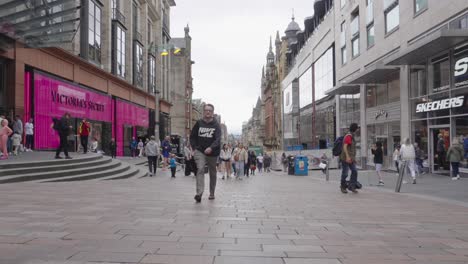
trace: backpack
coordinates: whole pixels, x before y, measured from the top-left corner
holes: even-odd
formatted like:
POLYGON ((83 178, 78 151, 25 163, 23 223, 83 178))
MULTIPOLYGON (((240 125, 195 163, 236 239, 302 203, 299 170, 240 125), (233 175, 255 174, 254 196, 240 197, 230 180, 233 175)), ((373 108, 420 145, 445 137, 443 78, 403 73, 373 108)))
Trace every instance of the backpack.
POLYGON ((236 153, 234 156, 234 161, 239 161, 239 153, 236 153))
POLYGON ((57 131, 60 131, 61 127, 60 120, 56 118, 53 118, 53 129, 57 131))
POLYGON ((342 152, 343 146, 344 136, 339 136, 334 142, 334 144, 332 150, 332 154, 335 156, 340 156, 342 152))

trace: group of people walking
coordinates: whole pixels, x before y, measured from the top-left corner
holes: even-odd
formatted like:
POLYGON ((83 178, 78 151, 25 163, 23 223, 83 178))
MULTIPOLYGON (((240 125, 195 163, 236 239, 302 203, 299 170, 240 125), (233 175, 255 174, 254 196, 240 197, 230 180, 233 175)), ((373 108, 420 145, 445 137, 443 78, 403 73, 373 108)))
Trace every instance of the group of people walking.
POLYGON ((255 175, 256 170, 260 173, 264 171, 266 172, 270 172, 271 158, 268 153, 256 155, 255 151, 251 150, 249 151, 248 147, 244 147, 243 143, 238 143, 234 148, 229 144, 224 144, 221 151, 220 156, 219 169, 223 174, 223 180, 232 176, 241 181, 243 176, 249 177, 249 175, 255 175))
POLYGON ((0 119, 0 160, 8 159, 10 155, 17 155, 24 151, 32 151, 33 138, 34 130, 33 120, 31 119, 23 125, 20 115, 15 116, 12 121, 8 118, 1 114, 0 119))

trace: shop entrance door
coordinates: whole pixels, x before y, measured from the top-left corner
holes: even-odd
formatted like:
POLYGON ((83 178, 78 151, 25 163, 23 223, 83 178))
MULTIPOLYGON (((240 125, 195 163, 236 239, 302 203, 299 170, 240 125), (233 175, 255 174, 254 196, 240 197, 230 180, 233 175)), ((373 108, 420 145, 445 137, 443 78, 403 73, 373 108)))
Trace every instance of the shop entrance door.
POLYGON ((432 172, 446 175, 450 175, 450 163, 447 161, 446 156, 447 151, 450 145, 450 128, 447 126, 431 126, 430 129, 430 139, 429 160, 432 172))
POLYGON ((123 128, 124 129, 123 138, 123 150, 124 156, 130 156, 132 155, 130 147, 132 141, 133 133, 133 128, 134 127, 125 125, 123 128))

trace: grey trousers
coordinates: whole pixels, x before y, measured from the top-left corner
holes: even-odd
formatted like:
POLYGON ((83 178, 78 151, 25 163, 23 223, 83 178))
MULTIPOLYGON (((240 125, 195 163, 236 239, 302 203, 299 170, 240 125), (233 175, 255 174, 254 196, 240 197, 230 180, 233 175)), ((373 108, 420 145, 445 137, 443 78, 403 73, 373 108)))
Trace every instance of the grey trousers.
POLYGON ((204 185, 205 175, 204 177, 205 169, 205 165, 207 163, 210 177, 210 195, 214 195, 216 186, 217 178, 217 171, 216 167, 217 157, 215 156, 207 156, 203 153, 198 150, 196 150, 194 154, 194 158, 198 169, 196 177, 196 195, 202 195, 204 191, 204 185))

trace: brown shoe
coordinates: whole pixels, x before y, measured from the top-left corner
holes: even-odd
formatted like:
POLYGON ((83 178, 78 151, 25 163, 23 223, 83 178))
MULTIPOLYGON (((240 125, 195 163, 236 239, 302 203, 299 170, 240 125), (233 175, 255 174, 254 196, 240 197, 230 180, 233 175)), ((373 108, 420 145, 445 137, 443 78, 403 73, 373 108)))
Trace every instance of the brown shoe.
POLYGON ((214 195, 210 195, 208 199, 210 200, 214 200, 215 198, 215 196, 214 195))

